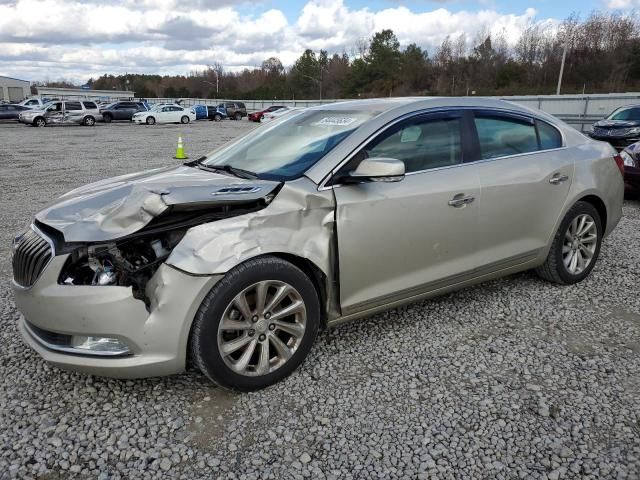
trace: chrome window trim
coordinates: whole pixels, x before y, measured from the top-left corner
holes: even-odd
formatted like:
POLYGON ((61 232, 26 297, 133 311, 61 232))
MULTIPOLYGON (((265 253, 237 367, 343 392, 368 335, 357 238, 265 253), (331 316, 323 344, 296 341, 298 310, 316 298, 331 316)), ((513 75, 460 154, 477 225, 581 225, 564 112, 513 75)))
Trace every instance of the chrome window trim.
POLYGON ((318 191, 325 191, 337 187, 343 186, 346 184, 337 184, 329 186, 327 184, 334 175, 359 152, 361 148, 376 137, 400 122, 418 116, 431 113, 438 114, 436 113, 452 112, 464 110, 479 110, 521 116, 530 117, 533 123, 536 120, 545 122, 554 128, 560 133, 562 140, 562 146, 551 149, 537 150, 533 152, 528 152, 497 157, 489 159, 482 159, 466 162, 463 160, 460 164, 439 167, 406 173, 405 176, 430 172, 476 164, 517 157, 521 157, 536 154, 564 150, 569 148, 566 144, 566 137, 562 130, 545 119, 515 110, 491 107, 465 106, 463 107, 438 107, 412 112, 401 116, 397 118, 369 136, 366 140, 362 141, 354 150, 333 169, 327 174, 318 187, 318 191))
POLYGON ((41 270, 40 275, 32 285, 28 286, 24 286, 18 283, 13 277, 13 270, 11 275, 13 286, 23 291, 27 291, 31 289, 38 281, 52 262, 56 255, 55 246, 52 240, 39 229, 35 224, 31 224, 30 227, 32 231, 33 231, 49 244, 51 251, 51 257, 41 270))

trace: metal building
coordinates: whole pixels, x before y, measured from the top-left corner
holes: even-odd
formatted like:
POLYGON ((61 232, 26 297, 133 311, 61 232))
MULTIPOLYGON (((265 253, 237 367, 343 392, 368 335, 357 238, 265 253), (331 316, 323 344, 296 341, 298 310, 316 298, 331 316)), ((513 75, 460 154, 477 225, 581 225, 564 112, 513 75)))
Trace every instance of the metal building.
POLYGON ((28 81, 4 76, 0 76, 0 101, 6 101, 14 103, 17 103, 30 96, 30 82, 28 81))
POLYGON ((76 88, 37 87, 37 94, 43 97, 54 97, 60 99, 80 98, 101 99, 110 101, 123 100, 133 100, 136 92, 127 90, 96 90, 76 88))

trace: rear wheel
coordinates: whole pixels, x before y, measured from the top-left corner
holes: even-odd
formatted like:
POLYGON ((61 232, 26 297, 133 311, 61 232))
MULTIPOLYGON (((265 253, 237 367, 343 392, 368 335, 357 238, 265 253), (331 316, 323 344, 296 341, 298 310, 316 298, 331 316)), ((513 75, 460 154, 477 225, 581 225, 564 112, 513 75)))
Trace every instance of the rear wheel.
POLYGON ((191 356, 200 370, 218 385, 234 390, 249 391, 266 387, 286 377, 300 365, 310 350, 317 333, 320 321, 320 307, 317 293, 311 280, 299 269, 290 263, 275 257, 263 257, 251 260, 231 270, 216 284, 203 301, 195 317, 191 335, 191 356))
POLYGON ((544 264, 536 269, 536 273, 545 280, 563 284, 572 284, 580 282, 590 274, 598 258, 602 240, 603 230, 600 214, 591 203, 579 201, 566 214, 555 236, 546 260, 544 264))
POLYGON ((146 123, 148 125, 154 125, 156 122, 155 118, 151 116, 149 116, 148 118, 147 116, 146 123))
POLYGON ((83 125, 86 126, 94 126, 95 124, 95 120, 92 116, 88 116, 83 119, 83 125))
POLYGON ((36 117, 33 122, 33 126, 40 127, 45 127, 46 125, 46 121, 44 117, 36 117))
POLYGON ((220 122, 222 120, 222 116, 220 114, 216 114, 214 117, 214 119, 216 122, 220 122))
POLYGON ((184 124, 188 124, 190 122, 190 118, 187 116, 182 116, 181 119, 181 123, 184 124))

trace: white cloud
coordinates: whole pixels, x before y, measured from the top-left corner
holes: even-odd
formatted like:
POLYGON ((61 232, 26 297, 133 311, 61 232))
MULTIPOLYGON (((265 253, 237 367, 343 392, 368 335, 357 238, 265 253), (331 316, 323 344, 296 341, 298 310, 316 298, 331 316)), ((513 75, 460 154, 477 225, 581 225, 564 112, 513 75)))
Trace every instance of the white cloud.
MULTIPOLYGON (((343 0, 309 0, 301 9, 296 21, 290 23, 282 11, 275 9, 252 15, 254 6, 247 6, 246 0, 195 0, 187 3, 179 0, 113 0, 109 2, 92 0, 0 0, 0 74, 37 80, 65 78, 80 81, 106 73, 132 72, 169 74, 182 73, 217 62, 232 70, 257 66, 268 56, 276 56, 290 66, 305 48, 324 49, 334 52, 351 51, 359 41, 384 28, 392 28, 403 46, 413 42, 432 52, 447 34, 456 35, 464 31, 470 39, 480 30, 504 31, 508 41, 515 42, 523 28, 535 19, 536 11, 530 8, 519 14, 502 14, 492 9, 452 12, 442 7, 428 12, 416 12, 402 6, 375 11, 368 8, 352 9, 346 6, 343 0)), ((607 0, 611 2, 627 2, 631 0, 607 0)))

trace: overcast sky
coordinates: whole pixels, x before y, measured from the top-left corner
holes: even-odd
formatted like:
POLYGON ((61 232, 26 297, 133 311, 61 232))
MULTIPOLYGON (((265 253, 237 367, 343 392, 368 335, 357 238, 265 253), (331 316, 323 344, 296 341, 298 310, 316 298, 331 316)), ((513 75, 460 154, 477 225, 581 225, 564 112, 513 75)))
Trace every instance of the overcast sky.
POLYGON ((384 28, 392 28, 403 45, 414 42, 432 52, 447 34, 457 35, 465 31, 470 39, 481 29, 502 30, 512 42, 528 22, 556 22, 576 11, 584 17, 592 10, 629 9, 640 6, 640 0, 484 0, 473 2, 462 0, 313 0, 305 1, 239 0, 0 0, 0 74, 34 81, 66 79, 82 82, 105 73, 141 73, 184 74, 219 61, 228 71, 259 65, 266 57, 277 56, 288 66, 307 48, 351 52, 358 41, 384 28))

